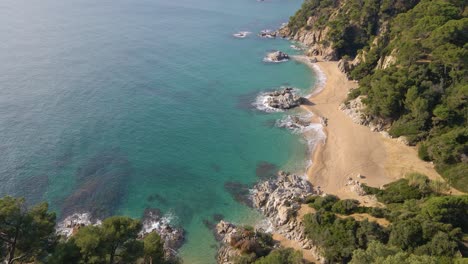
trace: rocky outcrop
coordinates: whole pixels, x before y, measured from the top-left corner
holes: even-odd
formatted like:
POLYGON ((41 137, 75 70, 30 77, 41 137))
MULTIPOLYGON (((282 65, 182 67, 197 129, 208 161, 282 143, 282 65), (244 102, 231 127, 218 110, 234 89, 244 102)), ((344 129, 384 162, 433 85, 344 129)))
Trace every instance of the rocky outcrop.
POLYGON ((350 62, 347 60, 342 58, 338 61, 338 65, 337 65, 340 71, 346 74, 348 74, 351 70, 352 69, 351 66, 350 62))
POLYGON ((153 232, 157 232, 161 238, 164 242, 164 246, 165 252, 167 256, 175 256, 178 250, 184 242, 184 230, 181 228, 175 227, 170 224, 170 217, 162 215, 161 211, 159 209, 147 208, 144 212, 142 220, 143 229, 141 235, 143 237, 147 234, 153 232))
POLYGON ((252 198, 255 209, 256 208, 269 219, 276 232, 288 239, 297 241, 301 243, 303 249, 312 251, 317 259, 321 259, 318 250, 306 236, 304 232, 304 227, 301 221, 296 217, 297 213, 301 206, 301 201, 311 194, 322 194, 319 188, 313 188, 308 181, 296 175, 280 171, 277 178, 260 183, 255 186, 252 192, 252 198))
POLYGON ((67 238, 72 236, 77 233, 79 229, 85 226, 92 225, 100 225, 101 221, 92 218, 90 213, 76 213, 67 217, 62 221, 58 223, 56 229, 56 233, 63 236, 67 238))
POLYGON ((235 258, 241 255, 240 251, 232 246, 233 238, 234 237, 239 235, 240 231, 234 224, 222 220, 216 225, 215 232, 215 236, 220 242, 222 246, 218 249, 217 258, 217 263, 221 264, 234 264, 235 258))
MULTIPOLYGON (((320 29, 310 30, 303 28, 298 31, 299 32, 293 33, 287 26, 282 28, 278 32, 278 36, 286 37, 292 40, 300 42, 306 46, 305 54, 309 56, 321 56, 325 60, 337 60, 337 55, 336 50, 332 48, 332 43, 325 41, 329 28, 320 29)), ((310 28, 312 28, 316 20, 314 17, 310 17, 307 23, 310 28)))
POLYGON ((266 103, 268 106, 273 108, 280 109, 290 109, 298 106, 302 103, 304 99, 294 93, 294 89, 290 87, 288 87, 281 90, 272 92, 267 94, 266 103))
POLYGON ((311 125, 311 123, 312 123, 310 119, 300 118, 300 116, 287 116, 283 119, 281 119, 276 122, 276 126, 281 128, 285 128, 294 131, 299 131, 299 132, 305 128, 311 125))
POLYGON ((386 69, 395 64, 396 62, 396 57, 394 54, 394 52, 391 53, 391 54, 387 56, 381 57, 380 58, 377 63, 376 69, 386 69))
MULTIPOLYGON (((363 196, 367 194, 364 190, 360 181, 358 180, 354 180, 352 177, 348 178, 348 182, 344 185, 348 186, 351 192, 355 193, 360 196, 363 196)), ((362 179, 362 177, 359 173, 358 178, 361 179, 362 179)))
POLYGON ((361 125, 367 126, 374 132, 378 132, 382 131, 388 127, 388 123, 383 120, 374 117, 365 113, 365 106, 362 101, 363 97, 364 96, 360 96, 356 98, 344 103, 340 105, 339 109, 351 118, 354 123, 361 125))
POLYGON ((269 253, 272 250, 278 246, 276 242, 272 238, 271 234, 268 234, 259 229, 254 229, 250 227, 237 226, 231 223, 227 222, 221 220, 216 226, 214 231, 215 233, 215 237, 220 241, 221 245, 218 251, 217 258, 217 263, 229 264, 234 263, 239 263, 235 260, 241 255, 249 255, 254 256, 257 258, 269 253))
MULTIPOLYGON (((176 255, 178 250, 184 242, 184 230, 181 228, 175 227, 170 224, 171 218, 172 217, 163 215, 159 209, 147 208, 144 212, 142 219, 142 229, 139 235, 139 239, 152 232, 157 232, 164 242, 164 246, 165 252, 168 257, 172 257, 176 255)), ((65 237, 68 238, 74 235, 80 228, 91 225, 98 226, 102 223, 99 219, 95 219, 90 213, 75 213, 65 218, 63 221, 59 222, 56 228, 56 233, 65 237)))
POLYGON ((278 32, 276 31, 267 30, 263 30, 257 35, 263 38, 276 38, 278 36, 278 32))
POLYGON ((275 52, 268 53, 265 59, 266 61, 275 62, 280 62, 289 60, 289 55, 283 52, 279 51, 275 51, 275 52))

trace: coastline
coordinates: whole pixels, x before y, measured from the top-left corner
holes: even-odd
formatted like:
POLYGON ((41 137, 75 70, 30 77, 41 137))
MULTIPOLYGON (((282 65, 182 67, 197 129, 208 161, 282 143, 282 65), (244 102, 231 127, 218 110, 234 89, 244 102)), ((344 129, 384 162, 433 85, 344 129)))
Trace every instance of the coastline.
MULTIPOLYGON (((311 121, 315 123, 322 123, 323 118, 327 120, 327 124, 323 126, 323 131, 326 136, 324 142, 317 142, 310 154, 312 165, 307 168, 306 173, 308 181, 314 186, 318 186, 326 193, 336 195, 343 199, 356 199, 365 204, 376 203, 366 196, 360 196, 347 184, 350 178, 375 187, 379 187, 400 178, 404 177, 406 173, 417 172, 425 174, 431 179, 444 180, 435 170, 433 164, 418 159, 416 148, 405 145, 394 139, 385 137, 380 133, 371 131, 368 127, 356 124, 338 107, 346 99, 348 92, 358 86, 357 82, 349 80, 338 68, 338 62, 324 61, 319 56, 317 63, 312 63, 309 57, 302 55, 293 57, 293 59, 306 65, 318 76, 319 80, 325 80, 325 83, 318 82, 319 87, 314 86, 314 90, 307 98, 311 103, 300 108, 315 114, 311 121), (360 174, 365 178, 356 178, 360 174)), ((456 193, 456 189, 451 191, 456 193)))

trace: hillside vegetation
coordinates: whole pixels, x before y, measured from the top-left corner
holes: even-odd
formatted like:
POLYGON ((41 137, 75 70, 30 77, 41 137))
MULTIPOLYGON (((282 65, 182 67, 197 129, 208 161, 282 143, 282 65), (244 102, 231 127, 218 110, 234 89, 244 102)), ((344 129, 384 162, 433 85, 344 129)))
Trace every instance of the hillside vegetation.
POLYGON ((459 0, 306 0, 301 8, 290 20, 288 27, 292 37, 298 32, 326 29, 326 37, 318 44, 333 48, 338 58, 344 59, 349 65, 347 69, 350 78, 359 80, 359 88, 350 94, 350 99, 362 95, 369 114, 389 125, 389 132, 393 137, 405 136, 412 145, 418 145, 419 154, 422 159, 434 162, 438 171, 454 187, 463 191, 468 191, 468 107, 468 74, 467 70, 468 56, 468 9, 465 1, 459 0))
POLYGON ((121 216, 113 216, 103 220, 101 225, 90 225, 77 228, 74 232, 72 237, 68 238, 57 234, 55 229, 56 223, 56 214, 49 211, 48 204, 44 202, 31 207, 27 206, 25 199, 6 196, 0 199, 0 262, 7 264, 21 263, 50 264, 128 264, 132 263, 147 264, 175 264, 181 262, 171 256, 166 256, 164 249, 164 242, 157 232, 152 232, 142 237, 140 233, 143 224, 138 220, 121 216))
POLYGON ((462 257, 466 257, 466 239, 468 231, 468 196, 446 196, 438 192, 439 188, 422 175, 412 175, 408 178, 387 184, 383 190, 370 187, 366 187, 366 191, 371 194, 375 194, 378 200, 386 205, 385 207, 362 207, 357 200, 340 200, 334 196, 328 195, 323 197, 315 196, 308 198, 305 202, 316 209, 316 213, 306 215, 303 220, 308 237, 318 245, 324 258, 331 263, 351 263, 355 264, 368 263, 396 263, 400 264, 427 263, 462 263, 462 257), (379 218, 384 218, 390 222, 390 226, 383 226, 368 220, 358 221, 351 217, 338 217, 338 215, 350 215, 356 213, 367 213, 379 218))

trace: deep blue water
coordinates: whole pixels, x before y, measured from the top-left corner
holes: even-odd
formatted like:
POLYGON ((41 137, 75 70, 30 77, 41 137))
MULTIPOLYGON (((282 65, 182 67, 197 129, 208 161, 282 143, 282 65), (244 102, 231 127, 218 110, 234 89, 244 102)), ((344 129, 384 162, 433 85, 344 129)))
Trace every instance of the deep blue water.
POLYGON ((146 207, 159 208, 187 230, 187 242, 180 253, 188 263, 214 263, 215 242, 210 231, 203 223, 203 219, 212 219, 213 214, 221 214, 230 221, 253 223, 259 218, 254 212, 234 199, 225 186, 237 190, 238 183, 250 185, 257 180, 263 169, 271 167, 297 169, 304 165, 306 148, 299 137, 271 125, 285 113, 265 114, 250 107, 258 93, 287 84, 306 90, 315 82, 305 66, 291 61, 279 64, 265 64, 262 59, 268 51, 276 49, 292 52, 287 41, 257 38, 254 34, 262 29, 279 27, 301 4, 301 0, 274 0, 259 2, 252 0, 225 1, 220 0, 178 1, 152 0, 2 0, 0 5, 0 106, 0 194, 24 195, 31 204, 45 199, 61 217, 80 211, 90 211, 97 215, 122 214, 139 218, 146 207), (235 39, 231 34, 241 30, 255 32, 244 39, 235 39))

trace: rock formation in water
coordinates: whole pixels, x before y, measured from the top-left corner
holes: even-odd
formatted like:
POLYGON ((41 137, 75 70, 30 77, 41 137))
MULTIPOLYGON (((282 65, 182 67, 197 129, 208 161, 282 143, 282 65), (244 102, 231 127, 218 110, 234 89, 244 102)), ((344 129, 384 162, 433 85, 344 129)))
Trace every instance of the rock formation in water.
POLYGON ((167 256, 174 256, 177 252, 177 251, 183 244, 185 240, 184 234, 184 230, 182 228, 171 226, 169 218, 164 216, 159 209, 147 208, 144 212, 142 219, 142 223, 143 227, 142 234, 143 238, 147 234, 151 232, 157 232, 160 236, 164 243, 164 248, 167 256))
POLYGON ((268 106, 273 108, 286 110, 284 109, 290 109, 298 106, 302 103, 304 99, 301 97, 295 94, 293 88, 288 87, 281 90, 272 92, 267 94, 267 100, 266 102, 268 106))
POLYGON ((266 61, 275 62, 280 62, 284 61, 289 60, 289 55, 281 51, 274 51, 276 52, 272 52, 268 54, 267 53, 266 61))
POLYGON ((278 32, 276 31, 266 30, 262 30, 259 34, 260 37, 265 38, 276 38, 278 34, 278 32))

